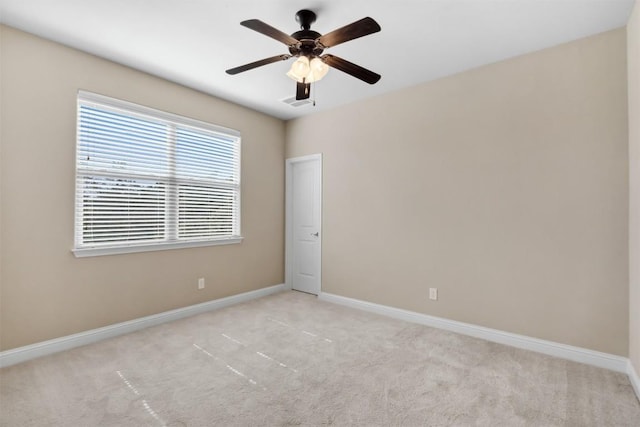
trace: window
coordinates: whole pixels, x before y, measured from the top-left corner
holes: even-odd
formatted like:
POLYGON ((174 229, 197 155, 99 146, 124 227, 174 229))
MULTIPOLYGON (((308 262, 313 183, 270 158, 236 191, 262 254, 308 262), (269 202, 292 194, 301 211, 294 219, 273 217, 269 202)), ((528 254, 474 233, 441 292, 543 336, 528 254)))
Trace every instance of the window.
POLYGON ((88 256, 240 242, 240 136, 238 132, 187 118, 82 91, 78 95, 76 167, 75 243, 74 252, 76 256, 88 256))

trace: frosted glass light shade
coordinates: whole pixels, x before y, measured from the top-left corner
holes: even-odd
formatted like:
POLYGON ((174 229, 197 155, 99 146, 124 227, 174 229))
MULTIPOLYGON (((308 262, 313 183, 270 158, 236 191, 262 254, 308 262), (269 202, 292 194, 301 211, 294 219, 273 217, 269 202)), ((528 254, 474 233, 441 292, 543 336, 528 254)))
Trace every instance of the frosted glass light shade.
POLYGON ((322 79, 327 73, 329 68, 319 57, 315 57, 311 60, 310 65, 311 72, 313 75, 314 81, 318 81, 322 79))
POLYGON ((309 58, 301 55, 292 65, 290 70, 287 72, 287 76, 300 83, 311 83, 322 79, 327 73, 329 68, 319 57, 313 57, 309 62, 309 58))
POLYGON ((291 68, 287 74, 289 77, 299 82, 303 82, 307 77, 310 71, 310 65, 309 60, 306 56, 301 56, 292 64, 291 68))

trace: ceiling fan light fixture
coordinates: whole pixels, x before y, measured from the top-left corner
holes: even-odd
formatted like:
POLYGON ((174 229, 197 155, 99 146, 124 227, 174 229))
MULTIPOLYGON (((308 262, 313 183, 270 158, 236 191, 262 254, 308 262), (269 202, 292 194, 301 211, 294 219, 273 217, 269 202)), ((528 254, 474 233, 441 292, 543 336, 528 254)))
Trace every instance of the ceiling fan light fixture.
POLYGON ((315 56, 310 60, 307 56, 300 56, 292 65, 290 70, 285 74, 289 77, 299 83, 312 83, 320 80, 327 74, 329 67, 319 57, 315 56))

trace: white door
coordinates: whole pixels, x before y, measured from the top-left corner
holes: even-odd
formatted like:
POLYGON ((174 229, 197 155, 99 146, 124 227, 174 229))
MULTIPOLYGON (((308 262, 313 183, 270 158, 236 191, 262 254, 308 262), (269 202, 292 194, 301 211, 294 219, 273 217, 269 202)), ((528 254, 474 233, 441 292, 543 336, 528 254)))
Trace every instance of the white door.
POLYGON ((321 181, 322 159, 320 154, 286 160, 286 228, 287 232, 286 243, 286 263, 287 285, 296 290, 318 295, 321 289, 321 210, 322 196, 321 181))

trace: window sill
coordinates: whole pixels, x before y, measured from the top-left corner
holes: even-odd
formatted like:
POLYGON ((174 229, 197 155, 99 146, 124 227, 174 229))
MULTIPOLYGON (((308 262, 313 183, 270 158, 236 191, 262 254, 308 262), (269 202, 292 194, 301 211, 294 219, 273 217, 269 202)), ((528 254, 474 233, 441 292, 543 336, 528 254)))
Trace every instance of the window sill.
POLYGON ((146 252, 197 247, 224 245, 241 243, 244 237, 234 237, 232 238, 212 240, 189 242, 161 243, 157 244, 138 245, 115 247, 98 247, 74 249, 72 251, 76 258, 99 256, 123 254, 131 253, 146 252))

